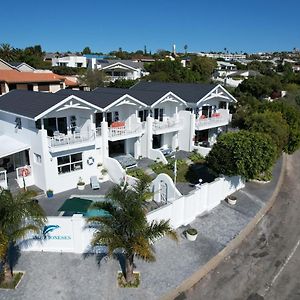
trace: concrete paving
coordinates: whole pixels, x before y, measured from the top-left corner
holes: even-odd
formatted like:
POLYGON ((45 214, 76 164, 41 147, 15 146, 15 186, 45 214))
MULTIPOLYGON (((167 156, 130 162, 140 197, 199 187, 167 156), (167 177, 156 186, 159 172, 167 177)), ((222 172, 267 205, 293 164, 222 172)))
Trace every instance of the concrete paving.
MULTIPOLYGON (((264 216, 245 240, 229 256, 225 257, 223 261, 216 269, 209 273, 191 289, 180 295, 177 299, 188 299, 192 300, 205 299, 239 300, 239 299, 252 300, 296 300, 300 299, 300 281, 299 277, 300 261, 300 204, 299 200, 300 188, 299 182, 300 178, 300 150, 293 155, 288 157, 286 171, 281 188, 270 211, 264 216)), ((269 191, 263 191, 259 189, 251 189, 256 191, 256 203, 259 203, 258 199, 264 201, 266 199, 260 195, 267 195, 269 191)), ((243 193, 246 189, 254 187, 252 182, 244 191, 238 193, 243 193)), ((270 182, 269 187, 275 185, 270 182)))
POLYGON ((136 259, 136 270, 141 271, 141 286, 136 289, 117 289, 116 278, 117 271, 121 269, 119 261, 93 256, 84 257, 84 255, 51 253, 22 253, 18 263, 16 269, 26 271, 24 279, 15 291, 0 291, 0 299, 47 299, 154 299, 158 299, 190 276, 210 259, 223 249, 228 242, 238 234, 260 208, 266 200, 262 196, 269 197, 278 179, 281 161, 274 168, 274 177, 272 183, 263 185, 258 183, 248 183, 245 189, 236 193, 238 200, 238 205, 233 207, 223 202, 209 213, 198 217, 191 225, 199 230, 198 239, 194 242, 187 241, 183 233, 186 227, 178 228, 179 242, 177 243, 166 238, 157 241, 155 245, 156 255, 156 263, 147 263, 136 259), (262 188, 268 191, 261 192, 262 188))

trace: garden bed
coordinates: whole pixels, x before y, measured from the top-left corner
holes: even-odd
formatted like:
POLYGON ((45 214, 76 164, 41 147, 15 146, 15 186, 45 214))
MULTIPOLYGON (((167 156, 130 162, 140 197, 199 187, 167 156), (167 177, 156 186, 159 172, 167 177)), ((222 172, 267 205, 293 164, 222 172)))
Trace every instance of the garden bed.
POLYGON ((0 282, 0 289, 15 289, 17 287, 21 280, 24 274, 24 272, 13 272, 14 276, 13 275, 13 280, 10 282, 8 282, 4 281, 0 282))
POLYGON ((138 288, 140 284, 140 273, 138 272, 134 272, 133 274, 134 278, 133 282, 129 283, 127 283, 124 276, 122 272, 118 272, 118 276, 117 279, 118 283, 118 287, 123 288, 138 288))

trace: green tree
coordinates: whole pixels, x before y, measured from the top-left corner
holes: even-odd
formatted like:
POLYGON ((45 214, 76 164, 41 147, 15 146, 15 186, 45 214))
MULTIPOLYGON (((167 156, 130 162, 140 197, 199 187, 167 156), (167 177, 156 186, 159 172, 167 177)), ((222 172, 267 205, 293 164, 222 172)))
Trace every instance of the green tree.
POLYGON ((15 50, 10 44, 6 43, 2 43, 0 46, 0 58, 8 62, 10 61, 14 61, 14 60, 16 56, 15 50))
POLYGON ((91 54, 92 53, 90 47, 85 47, 82 52, 83 56, 85 54, 91 54))
POLYGON ((270 170, 276 158, 276 147, 269 135, 260 133, 246 131, 242 131, 236 132, 230 132, 220 136, 207 157, 208 164, 213 171, 218 174, 222 174, 230 176, 240 175, 247 179, 253 179, 270 170))
POLYGON ((269 135, 277 147, 277 155, 279 156, 284 149, 286 149, 288 142, 289 131, 289 127, 285 119, 283 119, 282 114, 279 112, 266 111, 262 113, 257 112, 247 117, 245 124, 247 129, 251 131, 256 132, 265 133, 269 135))
POLYGON ((205 82, 209 81, 214 70, 217 66, 217 64, 216 60, 206 57, 196 57, 198 56, 191 58, 191 70, 195 73, 197 73, 200 80, 205 82))
POLYGON ((125 257, 125 280, 130 283, 133 279, 134 257, 136 256, 148 262, 156 261, 152 244, 157 239, 165 235, 177 240, 177 235, 171 228, 168 221, 163 220, 159 222, 153 221, 149 224, 146 217, 146 212, 144 208, 145 193, 147 189, 147 183, 135 189, 129 188, 128 184, 122 185, 116 185, 108 192, 107 197, 110 201, 93 203, 94 208, 103 209, 107 211, 110 215, 109 217, 90 217, 87 222, 99 224, 98 228, 94 235, 92 242, 93 245, 108 245, 108 254, 112 255, 115 250, 119 249, 123 249, 125 257))
POLYGON ((13 276, 13 270, 9 263, 9 249, 14 246, 15 243, 26 236, 29 232, 39 233, 45 224, 46 220, 44 212, 38 203, 33 198, 37 194, 33 191, 28 191, 22 192, 13 197, 12 193, 8 190, 2 189, 0 191, 0 238, 1 242, 0 253, 0 258, 4 266, 5 278, 6 281, 11 281, 13 276))
POLYGON ((117 81, 111 82, 109 83, 108 87, 121 88, 126 88, 124 89, 132 87, 136 82, 136 80, 115 80, 117 81))
POLYGON ((281 112, 282 116, 286 121, 289 126, 289 130, 288 141, 287 145, 284 150, 286 152, 290 154, 294 153, 294 152, 300 148, 300 111, 295 106, 287 104, 288 103, 281 102, 277 101, 279 102, 274 102, 265 104, 264 109, 268 109, 272 111, 279 112, 281 112))
POLYGON ((85 74, 80 77, 80 83, 83 84, 87 85, 92 90, 98 87, 102 87, 105 86, 106 76, 104 72, 100 70, 96 70, 88 69, 85 74))

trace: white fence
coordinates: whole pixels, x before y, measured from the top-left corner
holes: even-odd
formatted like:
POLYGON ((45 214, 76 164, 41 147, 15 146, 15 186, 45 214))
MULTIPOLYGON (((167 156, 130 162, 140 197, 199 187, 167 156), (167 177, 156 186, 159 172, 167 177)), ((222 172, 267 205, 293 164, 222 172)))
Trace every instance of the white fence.
POLYGON ((104 166, 107 170, 109 175, 113 182, 118 184, 122 182, 124 180, 126 173, 119 162, 115 159, 108 157, 107 156, 104 160, 104 166))
MULTIPOLYGON (((169 219, 171 225, 175 228, 191 223, 197 216, 212 209, 221 203, 221 201, 234 192, 244 187, 244 183, 240 176, 236 176, 234 177, 221 177, 216 179, 210 183, 204 183, 187 195, 180 197, 175 197, 169 196, 170 202, 166 205, 161 207, 156 210, 149 213, 147 217, 149 221, 163 219, 169 219)), ((170 185, 167 186, 170 194, 178 195, 178 190, 170 185)), ((166 178, 159 178, 154 189, 159 191, 159 182, 166 182, 166 178)), ((159 174, 161 175, 168 176, 165 174, 159 174)), ((160 200, 156 197, 156 201, 160 200)))
MULTIPOLYGON (((148 214, 147 218, 149 222, 153 220, 170 220, 170 224, 175 228, 188 224, 194 220, 199 215, 210 210, 218 205, 226 196, 243 187, 244 184, 240 177, 223 177, 217 178, 214 182, 202 184, 199 188, 186 195, 182 196, 175 186, 173 182, 169 176, 165 174, 159 174, 153 182, 152 187, 154 191, 155 201, 160 201, 161 183, 165 183, 167 187, 168 198, 168 202, 164 205, 148 214)), ((91 251, 90 241, 95 230, 87 226, 86 219, 81 215, 73 215, 73 217, 48 217, 48 222, 41 234, 28 236, 28 239, 20 244, 23 251, 45 251, 83 253, 91 251)))
POLYGON ((164 155, 159 149, 155 149, 151 148, 149 151, 149 158, 156 161, 156 160, 164 163, 165 164, 169 163, 168 162, 164 155))

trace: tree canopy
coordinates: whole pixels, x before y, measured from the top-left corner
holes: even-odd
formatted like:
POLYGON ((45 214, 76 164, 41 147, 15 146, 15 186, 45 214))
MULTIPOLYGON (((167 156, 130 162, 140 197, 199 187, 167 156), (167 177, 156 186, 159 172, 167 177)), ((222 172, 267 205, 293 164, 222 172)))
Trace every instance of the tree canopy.
POLYGON ((85 74, 82 75, 79 80, 81 84, 84 84, 88 86, 92 90, 98 87, 102 87, 106 84, 105 83, 106 76, 104 72, 100 70, 97 70, 87 69, 85 73, 85 74))
POLYGON ((219 137, 217 142, 207 156, 207 161, 210 168, 216 173, 231 176, 240 175, 247 179, 255 179, 263 173, 269 171, 275 161, 276 155, 276 147, 269 135, 256 132, 252 132, 243 130, 242 131, 225 133, 219 137))

